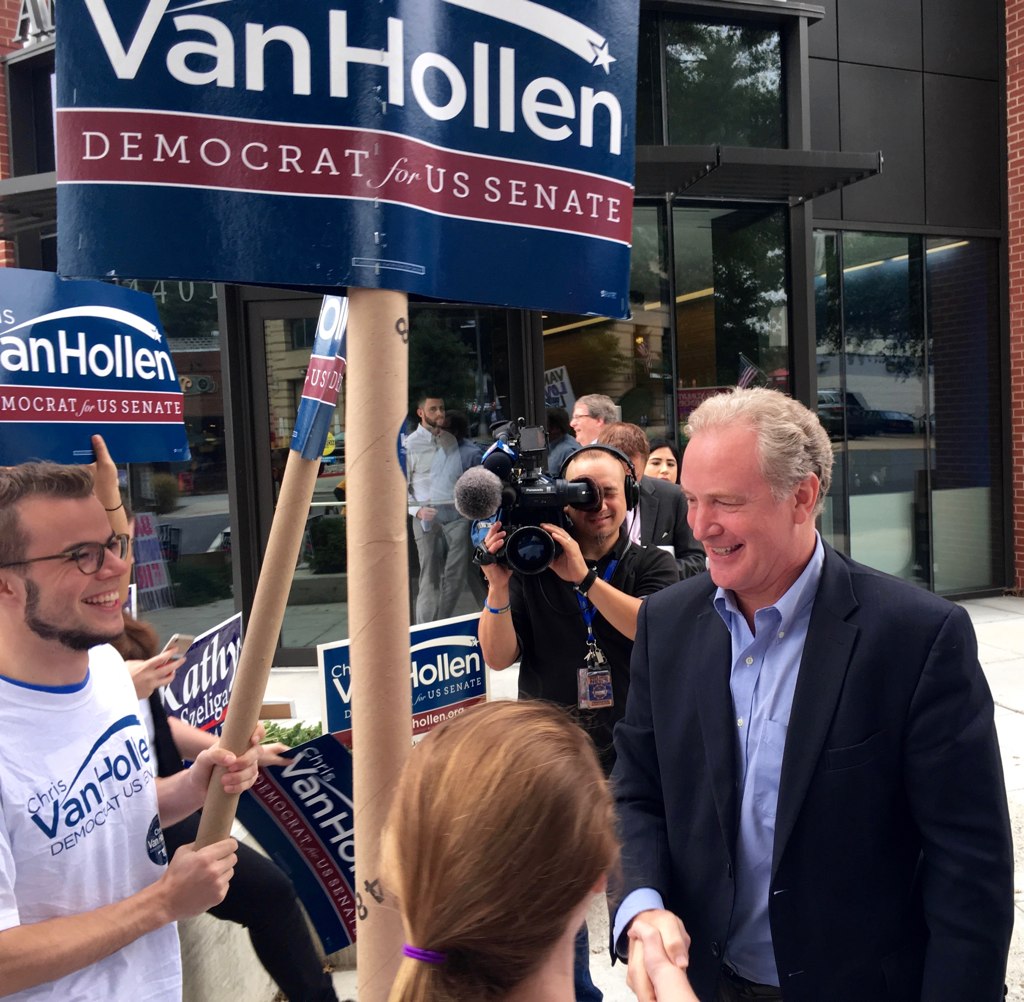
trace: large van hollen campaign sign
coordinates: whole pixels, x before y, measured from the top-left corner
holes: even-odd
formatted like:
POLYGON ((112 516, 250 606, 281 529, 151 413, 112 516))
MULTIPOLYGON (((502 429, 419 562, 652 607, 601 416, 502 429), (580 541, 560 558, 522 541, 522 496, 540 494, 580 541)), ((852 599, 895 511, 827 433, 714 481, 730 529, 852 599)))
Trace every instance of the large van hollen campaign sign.
POLYGON ((0 465, 13 465, 35 458, 67 463, 85 463, 93 461, 92 434, 102 434, 112 456, 119 462, 188 460, 190 456, 183 420, 183 396, 170 351, 160 326, 155 302, 151 296, 99 282, 62 280, 46 272, 0 268, 0 465))
POLYGON ((57 61, 58 260, 61 274, 203 279, 302 286, 387 288, 445 298, 620 317, 628 316, 638 0, 560 0, 557 5, 529 0, 310 0, 292 4, 273 0, 87 0, 62 5, 57 61), (127 215, 146 225, 123 225, 127 215))

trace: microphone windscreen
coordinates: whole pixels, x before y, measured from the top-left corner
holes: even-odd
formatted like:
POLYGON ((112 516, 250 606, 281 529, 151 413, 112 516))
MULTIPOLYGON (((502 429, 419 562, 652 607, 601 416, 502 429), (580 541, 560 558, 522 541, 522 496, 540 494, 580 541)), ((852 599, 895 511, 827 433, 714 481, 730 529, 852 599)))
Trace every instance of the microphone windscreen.
POLYGON ((478 466, 470 469, 463 473, 456 482, 454 488, 454 499, 455 507, 459 514, 465 518, 472 520, 488 518, 497 512, 502 500, 502 482, 493 472, 478 466))

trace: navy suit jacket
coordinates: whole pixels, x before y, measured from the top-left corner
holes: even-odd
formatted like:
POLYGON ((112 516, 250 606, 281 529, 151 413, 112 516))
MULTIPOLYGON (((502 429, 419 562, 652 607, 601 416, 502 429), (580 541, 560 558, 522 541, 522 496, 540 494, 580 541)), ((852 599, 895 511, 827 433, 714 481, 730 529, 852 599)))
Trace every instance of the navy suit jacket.
MULTIPOLYGON (((972 625, 961 607, 858 564, 828 547, 799 671, 780 778, 769 907, 772 941, 786 1002, 861 1002, 867 1000, 994 1002, 1003 998, 1003 979, 1013 917, 1013 861, 1009 820, 990 692, 980 668, 972 625)), ((729 684, 731 647, 728 630, 711 603, 716 587, 704 573, 648 597, 640 613, 625 717, 614 732, 618 763, 613 775, 624 846, 622 896, 642 886, 655 888, 692 935, 689 976, 700 999, 712 1001, 730 926, 738 807, 735 724, 729 684)))
POLYGON ((705 555, 703 549, 695 542, 687 520, 687 508, 679 485, 646 476, 640 479, 639 501, 640 529, 641 534, 640 545, 645 548, 652 546, 672 546, 681 578, 685 578, 702 572, 705 568, 705 555))

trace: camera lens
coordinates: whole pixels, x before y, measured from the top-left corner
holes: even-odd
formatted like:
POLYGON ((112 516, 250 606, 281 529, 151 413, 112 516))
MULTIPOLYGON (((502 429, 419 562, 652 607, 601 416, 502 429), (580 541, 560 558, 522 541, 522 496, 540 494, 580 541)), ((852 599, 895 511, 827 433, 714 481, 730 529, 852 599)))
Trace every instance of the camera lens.
POLYGON ((511 533, 506 540, 504 554, 507 564, 513 571, 523 574, 538 574, 549 566, 556 554, 556 544, 548 532, 536 526, 523 526, 511 533))

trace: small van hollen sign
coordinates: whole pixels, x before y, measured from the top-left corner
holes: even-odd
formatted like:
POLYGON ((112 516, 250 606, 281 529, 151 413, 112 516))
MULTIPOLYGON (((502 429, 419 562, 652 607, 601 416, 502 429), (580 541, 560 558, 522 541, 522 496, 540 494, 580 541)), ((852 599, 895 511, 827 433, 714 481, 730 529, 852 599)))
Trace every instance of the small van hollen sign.
POLYGON ((102 434, 112 455, 120 462, 186 461, 190 456, 184 424, 183 394, 152 296, 100 282, 69 282, 47 272, 2 268, 0 272, 0 465, 13 465, 37 458, 66 463, 93 462, 92 434, 102 434))
POLYGON ((349 0, 203 0, 80 0, 62 5, 57 67, 59 268, 62 274, 204 279, 289 285, 381 287, 454 299, 616 316, 628 315, 638 0, 383 0, 370 4, 349 0))

